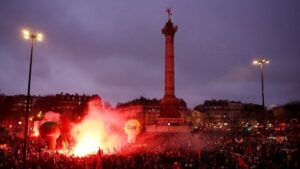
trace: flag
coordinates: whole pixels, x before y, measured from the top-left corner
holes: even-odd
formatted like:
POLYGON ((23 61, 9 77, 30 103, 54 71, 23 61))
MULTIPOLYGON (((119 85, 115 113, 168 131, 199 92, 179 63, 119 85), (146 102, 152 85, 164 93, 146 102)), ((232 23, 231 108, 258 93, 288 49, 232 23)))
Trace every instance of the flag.
POLYGON ((96 158, 96 169, 103 169, 102 166, 102 159, 103 151, 99 148, 96 158))
POLYGON ((248 169, 249 168, 245 161, 241 158, 242 157, 238 155, 237 157, 236 155, 237 164, 243 168, 244 169, 248 169))

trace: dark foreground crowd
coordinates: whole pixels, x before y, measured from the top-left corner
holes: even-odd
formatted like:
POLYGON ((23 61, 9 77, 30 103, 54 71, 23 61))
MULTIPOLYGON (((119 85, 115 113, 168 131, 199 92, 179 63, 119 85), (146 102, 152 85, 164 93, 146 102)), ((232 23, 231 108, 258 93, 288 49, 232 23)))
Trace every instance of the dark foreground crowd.
MULTIPOLYGON (((45 143, 39 138, 35 138, 30 140, 29 146, 27 168, 34 169, 130 169, 241 169, 251 168, 260 169, 295 169, 299 168, 299 143, 296 142, 292 143, 285 139, 277 140, 276 137, 269 137, 274 135, 274 131, 262 131, 258 132, 246 133, 241 132, 233 134, 232 132, 228 133, 200 132, 192 134, 188 134, 174 135, 170 134, 164 135, 145 135, 141 137, 140 144, 125 148, 119 152, 108 155, 100 153, 84 157, 67 156, 59 153, 47 152, 43 150, 45 143)), ((1 147, 0 152, 0 169, 18 169, 23 167, 22 158, 22 149, 23 147, 22 140, 12 136, 0 138, 0 144, 6 143, 8 148, 1 147)))

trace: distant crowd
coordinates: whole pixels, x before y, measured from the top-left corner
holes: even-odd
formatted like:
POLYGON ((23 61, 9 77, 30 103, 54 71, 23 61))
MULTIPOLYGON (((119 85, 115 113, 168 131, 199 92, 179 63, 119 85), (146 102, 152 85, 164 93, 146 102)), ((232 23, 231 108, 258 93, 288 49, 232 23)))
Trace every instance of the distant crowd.
MULTIPOLYGON (((300 155, 299 152, 299 142, 293 142, 285 137, 289 131, 279 133, 273 130, 260 130, 253 132, 240 131, 230 132, 201 132, 185 134, 142 134, 138 139, 137 144, 126 146, 121 151, 110 154, 103 154, 101 150, 97 154, 84 157, 69 156, 55 152, 44 151, 45 143, 41 138, 30 138, 28 154, 27 168, 34 169, 248 169, 295 169, 299 168, 300 155)), ((23 167, 22 155, 23 144, 23 140, 13 134, 0 138, 0 169, 18 169, 23 167)))

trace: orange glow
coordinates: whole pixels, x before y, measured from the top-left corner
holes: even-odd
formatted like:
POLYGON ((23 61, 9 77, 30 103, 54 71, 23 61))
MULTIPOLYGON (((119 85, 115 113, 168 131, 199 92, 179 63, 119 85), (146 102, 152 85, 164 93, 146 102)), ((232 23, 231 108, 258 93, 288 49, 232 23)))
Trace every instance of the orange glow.
POLYGON ((39 132, 37 128, 34 128, 34 133, 32 134, 36 137, 40 136, 39 135, 39 132))
POLYGON ((37 115, 38 118, 41 118, 42 115, 42 111, 40 111, 37 115))
POLYGON ((71 133, 76 142, 74 147, 72 149, 73 154, 76 156, 85 156, 91 154, 96 154, 100 148, 105 153, 111 153, 116 150, 120 148, 122 144, 122 140, 119 133, 116 131, 112 131, 112 126, 117 125, 122 125, 122 122, 120 122, 121 117, 111 115, 115 113, 108 110, 103 110, 100 103, 95 102, 93 99, 88 105, 88 110, 87 114, 80 123, 73 125, 75 126, 71 129, 71 133))
POLYGON ((39 135, 39 124, 40 126, 39 122, 35 122, 33 128, 33 134, 31 134, 35 137, 38 137, 39 135))

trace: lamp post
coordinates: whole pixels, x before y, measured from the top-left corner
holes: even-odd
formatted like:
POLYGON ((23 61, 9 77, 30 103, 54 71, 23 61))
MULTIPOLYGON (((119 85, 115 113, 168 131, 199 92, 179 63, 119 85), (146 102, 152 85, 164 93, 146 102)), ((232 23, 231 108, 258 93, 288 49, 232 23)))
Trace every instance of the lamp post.
POLYGON ((264 64, 269 64, 270 61, 266 59, 262 58, 263 59, 258 59, 253 61, 254 66, 255 65, 259 65, 260 66, 261 74, 261 81, 262 97, 262 104, 263 108, 265 108, 264 93, 264 81, 263 70, 264 64))
POLYGON ((23 157, 23 163, 24 169, 26 169, 27 155, 27 151, 28 133, 28 128, 29 110, 30 94, 31 78, 32 64, 33 50, 34 42, 37 41, 42 41, 43 39, 43 34, 39 33, 33 33, 28 30, 24 30, 22 31, 24 39, 29 40, 31 40, 31 44, 30 61, 29 68, 28 85, 27 93, 26 106, 25 124, 24 140, 23 157))

